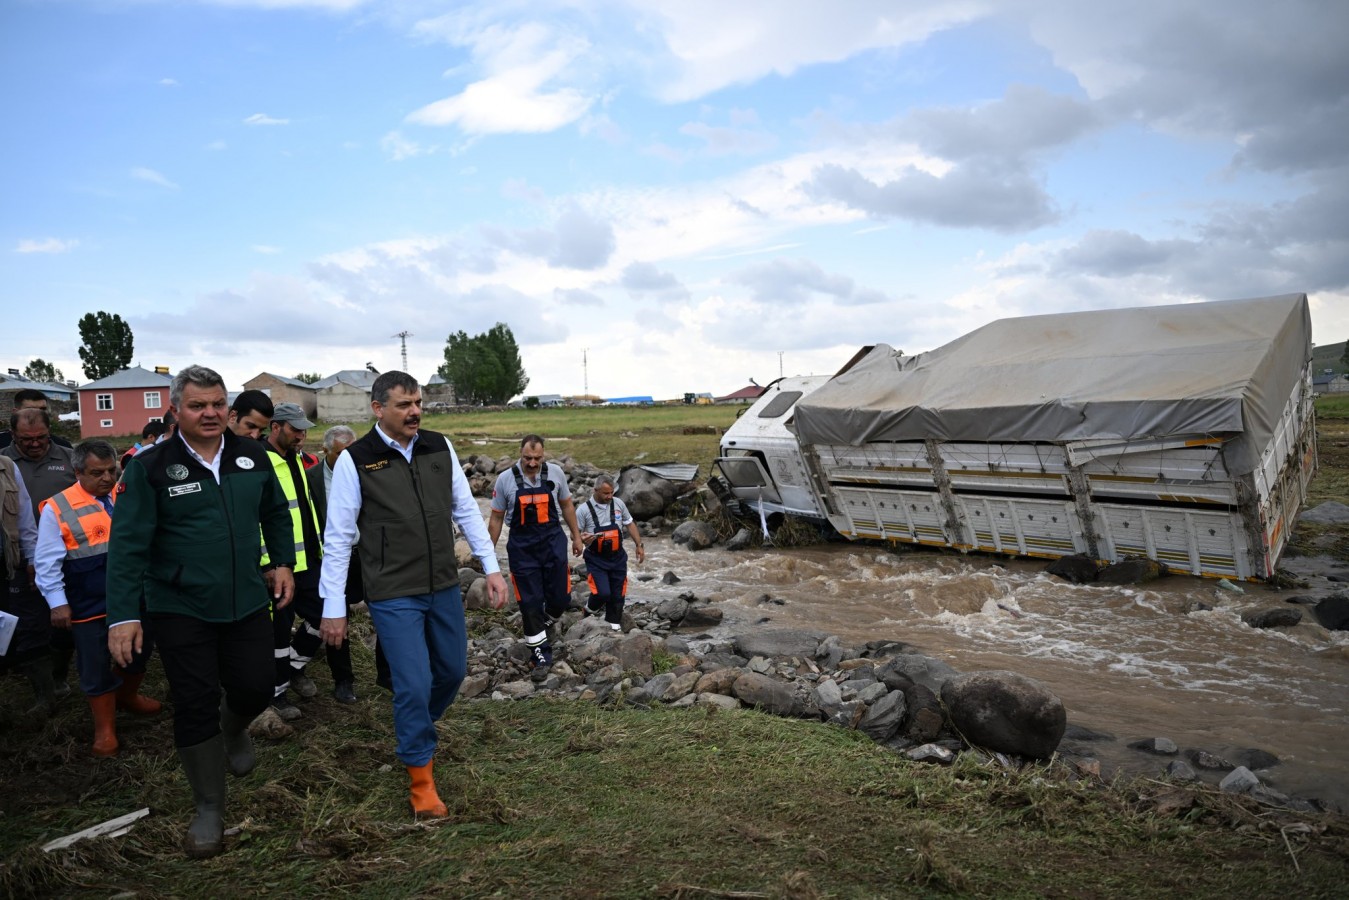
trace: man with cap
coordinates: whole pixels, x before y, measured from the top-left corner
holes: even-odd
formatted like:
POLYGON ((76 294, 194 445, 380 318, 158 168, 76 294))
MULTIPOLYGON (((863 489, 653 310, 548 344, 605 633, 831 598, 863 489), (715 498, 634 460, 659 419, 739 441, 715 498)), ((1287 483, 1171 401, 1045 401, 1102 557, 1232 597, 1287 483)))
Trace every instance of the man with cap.
MULTIPOLYGON (((295 554, 294 577, 295 587, 293 603, 273 610, 273 644, 275 664, 275 681, 273 707, 283 720, 292 721, 303 714, 288 696, 292 678, 292 633, 297 613, 317 631, 322 614, 322 602, 319 595, 320 561, 322 554, 322 525, 318 519, 300 451, 308 430, 314 426, 297 403, 283 402, 275 405, 265 446, 274 471, 289 505, 295 554)), ((336 680, 351 680, 349 649, 345 645, 328 657, 336 680)), ((301 671, 297 690, 304 696, 313 696, 313 685, 301 671)), ((270 580, 273 568, 265 549, 261 559, 264 576, 270 580)))

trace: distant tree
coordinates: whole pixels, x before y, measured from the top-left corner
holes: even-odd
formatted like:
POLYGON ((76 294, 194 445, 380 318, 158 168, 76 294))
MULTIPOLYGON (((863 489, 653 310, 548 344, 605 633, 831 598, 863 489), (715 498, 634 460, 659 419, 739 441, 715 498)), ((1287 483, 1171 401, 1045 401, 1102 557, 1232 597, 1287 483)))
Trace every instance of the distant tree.
POLYGON ((78 350, 85 375, 92 380, 104 378, 128 367, 133 357, 135 339, 129 326, 119 315, 100 312, 87 314, 79 320, 78 327, 82 345, 78 350))
POLYGON ((453 388, 459 403, 503 404, 524 389, 528 382, 521 360, 518 346, 509 327, 502 323, 498 323, 487 332, 471 337, 461 330, 448 336, 444 353, 445 360, 438 372, 453 388))
POLYGON ((294 379, 308 384, 312 384, 322 379, 322 376, 318 373, 302 372, 295 375, 294 379))
POLYGON ((36 358, 29 363, 24 370, 23 377, 29 380, 39 382, 64 382, 64 375, 60 369, 40 358, 36 358))

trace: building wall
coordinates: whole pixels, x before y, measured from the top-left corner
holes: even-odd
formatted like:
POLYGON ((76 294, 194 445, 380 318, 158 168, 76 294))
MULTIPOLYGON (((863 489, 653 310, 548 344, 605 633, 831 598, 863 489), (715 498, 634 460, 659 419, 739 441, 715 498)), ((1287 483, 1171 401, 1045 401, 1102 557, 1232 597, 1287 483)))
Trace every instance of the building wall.
POLYGON ((169 383, 165 382, 162 387, 79 390, 80 433, 81 439, 96 438, 121 438, 133 434, 137 441, 144 425, 152 419, 162 419, 169 407, 169 383), (112 409, 98 409, 98 399, 101 395, 110 397, 112 409), (158 394, 158 404, 153 406, 147 405, 146 394, 158 394))
POLYGON ((369 421, 373 416, 370 405, 370 395, 368 391, 340 382, 317 392, 317 418, 325 423, 342 422, 369 421))
POLYGON ((244 390, 262 390, 267 392, 273 403, 290 402, 298 404, 304 411, 307 417, 313 418, 317 414, 318 404, 317 393, 311 389, 297 387, 284 382, 267 373, 263 373, 244 383, 244 390))

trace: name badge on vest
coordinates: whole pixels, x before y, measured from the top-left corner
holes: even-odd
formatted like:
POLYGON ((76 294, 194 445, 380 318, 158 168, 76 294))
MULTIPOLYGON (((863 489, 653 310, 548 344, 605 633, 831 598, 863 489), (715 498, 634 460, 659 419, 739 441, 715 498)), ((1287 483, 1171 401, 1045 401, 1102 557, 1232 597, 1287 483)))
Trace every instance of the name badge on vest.
POLYGON ((389 462, 388 460, 382 460, 372 463, 364 464, 363 467, 366 471, 378 471, 388 466, 389 462))
POLYGON ((202 490, 202 486, 200 482, 194 482, 189 484, 175 485, 168 487, 168 493, 170 497, 174 497, 182 495, 200 492, 202 490))
POLYGON ((237 465, 240 469, 247 470, 251 470, 255 464, 252 459, 245 457, 241 457, 236 460, 237 465))
POLYGON ((168 477, 174 480, 179 481, 185 480, 189 476, 189 471, 186 466, 179 464, 175 464, 170 466, 165 470, 168 477))

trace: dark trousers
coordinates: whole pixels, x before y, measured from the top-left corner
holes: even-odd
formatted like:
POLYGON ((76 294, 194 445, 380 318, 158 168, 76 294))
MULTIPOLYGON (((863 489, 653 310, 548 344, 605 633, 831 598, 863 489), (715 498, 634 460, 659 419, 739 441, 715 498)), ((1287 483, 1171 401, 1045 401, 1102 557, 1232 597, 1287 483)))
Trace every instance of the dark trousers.
POLYGON ((522 614, 522 629, 527 642, 540 643, 549 621, 558 618, 569 608, 571 584, 567 536, 560 526, 540 533, 525 529, 513 529, 508 539, 507 549, 511 578, 522 614))
POLYGON ((176 747, 190 747, 210 739, 220 732, 220 709, 222 690, 228 707, 239 716, 252 717, 262 712, 272 700, 273 668, 270 663, 271 628, 266 607, 237 622, 213 623, 183 615, 159 614, 148 617, 169 685, 174 709, 174 734, 176 747))
MULTIPOLYGON (((120 675, 114 673, 108 645, 108 630, 106 616, 72 624, 69 634, 77 653, 77 666, 80 690, 88 696, 97 696, 117 689, 123 683, 120 675)), ((148 659, 153 650, 152 630, 148 623, 143 620, 142 625, 143 636, 141 652, 134 657, 132 663, 121 671, 130 674, 144 673, 148 659)), ((65 630, 53 628, 53 632, 65 630)))
MULTIPOLYGON (((322 617, 323 607, 317 584, 302 591, 297 583, 295 598, 288 608, 301 622, 288 646, 286 680, 289 681, 290 672, 300 672, 324 648, 319 632, 322 617)), ((354 680, 349 642, 345 640, 338 648, 328 647, 325 656, 335 684, 345 681, 350 682, 354 680)), ((350 618, 350 605, 348 601, 347 613, 350 618)))
MULTIPOLYGON (((26 566, 15 573, 14 579, 5 582, 0 597, 0 609, 17 617, 19 621, 7 652, 2 658, 7 666, 17 666, 35 659, 47 657, 50 653, 51 639, 50 610, 39 591, 29 586, 26 566)), ((0 562, 0 580, 4 577, 3 562, 0 562)))
POLYGON ((585 558, 588 574, 588 587, 592 593, 586 607, 593 615, 603 611, 607 623, 621 625, 627 587, 627 554, 621 550, 617 553, 607 557, 587 552, 585 558))

